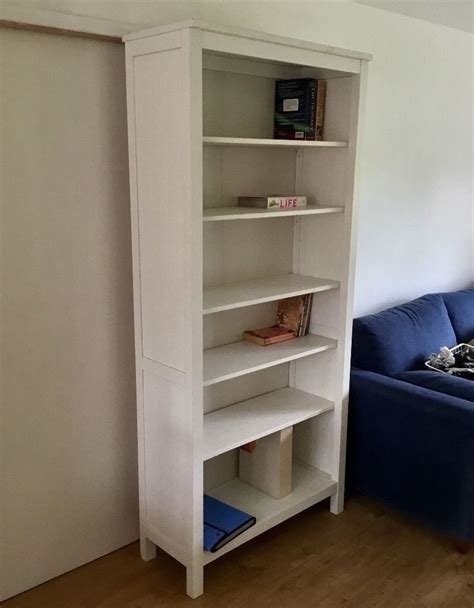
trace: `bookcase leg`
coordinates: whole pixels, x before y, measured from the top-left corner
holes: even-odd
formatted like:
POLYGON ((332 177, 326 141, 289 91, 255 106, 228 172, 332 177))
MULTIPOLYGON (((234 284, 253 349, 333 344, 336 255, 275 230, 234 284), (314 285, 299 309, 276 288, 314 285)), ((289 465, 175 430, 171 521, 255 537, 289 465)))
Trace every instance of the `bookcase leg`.
POLYGON ((141 535, 140 542, 140 550, 141 558, 145 561, 149 561, 156 558, 157 552, 156 545, 147 538, 141 535))
POLYGON ((186 567, 186 589, 187 595, 193 599, 198 597, 203 594, 203 584, 204 570, 203 566, 198 566, 194 567, 186 567))
POLYGON ((331 513, 336 514, 336 515, 342 513, 344 509, 344 493, 342 492, 338 492, 333 496, 331 497, 330 502, 330 509, 331 513))

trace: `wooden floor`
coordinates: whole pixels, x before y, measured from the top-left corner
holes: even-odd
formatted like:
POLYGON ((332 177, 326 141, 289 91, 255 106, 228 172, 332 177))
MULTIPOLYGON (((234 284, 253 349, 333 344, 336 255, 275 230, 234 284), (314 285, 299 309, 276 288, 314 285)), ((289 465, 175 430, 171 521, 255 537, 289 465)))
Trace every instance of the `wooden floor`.
POLYGON ((206 594, 193 602, 184 595, 185 579, 184 567, 160 551, 157 560, 145 564, 139 557, 138 544, 134 544, 3 603, 3 608, 234 608, 474 608, 474 551, 464 556, 456 553, 449 542, 432 532, 364 498, 355 497, 348 501, 345 512, 338 516, 330 515, 325 504, 312 508, 206 567, 206 594))

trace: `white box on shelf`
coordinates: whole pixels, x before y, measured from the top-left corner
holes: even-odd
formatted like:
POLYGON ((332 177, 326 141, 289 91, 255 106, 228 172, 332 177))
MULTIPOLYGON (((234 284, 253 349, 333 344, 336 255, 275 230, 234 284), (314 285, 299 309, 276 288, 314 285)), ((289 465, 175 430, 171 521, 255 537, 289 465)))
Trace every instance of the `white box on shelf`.
POLYGON ((278 499, 287 496, 292 490, 292 458, 293 436, 293 427, 289 427, 258 440, 253 451, 239 450, 239 476, 240 480, 278 499))

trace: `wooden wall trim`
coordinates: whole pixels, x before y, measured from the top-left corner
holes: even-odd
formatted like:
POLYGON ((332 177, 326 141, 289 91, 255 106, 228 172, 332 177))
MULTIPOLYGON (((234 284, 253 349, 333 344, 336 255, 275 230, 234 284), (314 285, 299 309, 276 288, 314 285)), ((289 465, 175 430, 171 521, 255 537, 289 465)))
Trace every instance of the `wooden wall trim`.
POLYGON ((28 23, 0 19, 0 27, 28 31, 59 35, 88 39, 104 41, 123 44, 122 43, 121 37, 111 35, 99 34, 56 27, 39 25, 28 23))

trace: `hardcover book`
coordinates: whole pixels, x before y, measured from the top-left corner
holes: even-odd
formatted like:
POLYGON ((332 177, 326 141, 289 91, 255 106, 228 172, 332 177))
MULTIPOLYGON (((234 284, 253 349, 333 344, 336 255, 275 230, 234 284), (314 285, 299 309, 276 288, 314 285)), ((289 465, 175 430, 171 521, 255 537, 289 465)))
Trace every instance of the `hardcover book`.
POLYGON ((275 90, 274 139, 288 139, 315 140, 315 134, 316 102, 316 80, 309 78, 302 78, 300 79, 276 80, 275 90))
POLYGON ((274 139, 322 140, 324 123, 327 81, 308 78, 300 79, 276 80, 275 90, 274 139))
POLYGON ((239 197, 238 200, 239 206, 268 209, 279 208, 297 208, 307 206, 307 196, 293 196, 267 195, 269 196, 239 197))
POLYGON ((245 331, 243 335, 244 340, 264 346, 281 342, 295 338, 296 336, 295 332, 289 329, 276 325, 274 326, 252 330, 245 331))
POLYGON ((315 131, 315 140, 323 140, 323 136, 325 113, 327 83, 328 81, 322 80, 318 80, 317 83, 316 106, 315 131))
POLYGON ((214 552, 254 525, 257 522, 255 517, 214 498, 204 494, 204 550, 214 552))
POLYGON ((289 298, 280 301, 278 305, 277 318, 277 326, 284 327, 294 332, 295 336, 300 337, 306 335, 309 324, 310 314, 313 294, 306 294, 306 295, 289 298))
POLYGON ((249 341, 264 346, 292 339, 306 335, 309 325, 313 294, 306 294, 306 295, 287 298, 279 301, 276 320, 276 324, 274 326, 245 331, 243 335, 244 340, 249 341))

